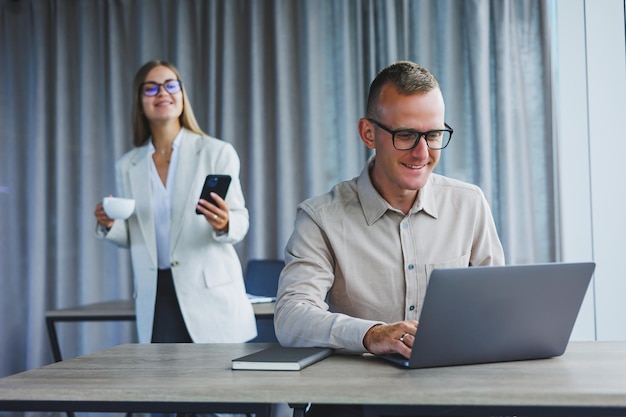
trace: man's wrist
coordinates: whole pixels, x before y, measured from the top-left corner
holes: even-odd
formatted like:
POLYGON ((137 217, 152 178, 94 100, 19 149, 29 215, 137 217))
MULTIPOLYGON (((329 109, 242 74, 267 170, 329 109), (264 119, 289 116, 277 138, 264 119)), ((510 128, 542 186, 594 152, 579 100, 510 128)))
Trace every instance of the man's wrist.
POLYGON ((368 351, 370 351, 369 347, 370 345, 372 334, 375 328, 381 325, 381 323, 377 323, 368 329, 364 336, 362 341, 364 348, 368 351))

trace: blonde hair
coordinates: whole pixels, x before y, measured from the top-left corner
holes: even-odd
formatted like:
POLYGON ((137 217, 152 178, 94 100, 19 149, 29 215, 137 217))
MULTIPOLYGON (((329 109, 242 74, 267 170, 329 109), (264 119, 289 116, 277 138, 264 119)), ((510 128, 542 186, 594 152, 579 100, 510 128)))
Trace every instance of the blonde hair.
POLYGON ((143 111, 140 87, 145 80, 149 72, 154 68, 160 66, 166 67, 173 71, 179 81, 181 81, 181 89, 183 97, 183 110, 179 118, 181 126, 191 131, 202 135, 207 136, 200 128, 197 122, 187 95, 185 86, 181 79, 180 73, 173 64, 166 61, 154 60, 146 63, 139 69, 134 78, 133 85, 133 109, 132 113, 133 141, 134 146, 139 147, 145 145, 151 135, 149 123, 143 111))

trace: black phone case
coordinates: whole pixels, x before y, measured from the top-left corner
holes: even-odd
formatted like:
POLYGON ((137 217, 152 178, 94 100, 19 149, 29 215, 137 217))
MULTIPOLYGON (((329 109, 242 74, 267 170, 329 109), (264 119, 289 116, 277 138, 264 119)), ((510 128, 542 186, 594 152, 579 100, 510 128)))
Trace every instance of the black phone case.
MULTIPOLYGON (((210 195, 211 192, 214 192, 224 199, 225 199, 231 181, 231 177, 228 175, 224 175, 210 174, 205 178, 205 182, 199 199, 203 199, 215 204, 215 202, 210 195)), ((203 214, 197 210, 196 210, 196 214, 203 214)))

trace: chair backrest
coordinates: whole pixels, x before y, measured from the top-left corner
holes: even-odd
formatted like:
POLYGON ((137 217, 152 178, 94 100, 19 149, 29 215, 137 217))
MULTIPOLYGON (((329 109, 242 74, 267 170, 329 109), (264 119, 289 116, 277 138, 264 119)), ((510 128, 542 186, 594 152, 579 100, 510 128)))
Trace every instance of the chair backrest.
POLYGON ((285 264, 283 260, 265 259, 256 259, 248 261, 246 269, 245 280, 245 284, 247 293, 255 295, 268 296, 274 297, 277 295, 278 281, 281 272, 285 264))

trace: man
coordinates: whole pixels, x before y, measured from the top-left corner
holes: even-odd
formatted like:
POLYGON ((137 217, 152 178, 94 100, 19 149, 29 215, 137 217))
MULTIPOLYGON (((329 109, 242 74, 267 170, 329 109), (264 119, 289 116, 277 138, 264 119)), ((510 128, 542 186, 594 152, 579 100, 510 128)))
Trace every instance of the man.
POLYGON ((354 352, 381 354, 397 352, 409 358, 430 273, 435 268, 504 264, 504 256, 490 209, 482 191, 476 186, 432 173, 452 135, 452 129, 445 122, 445 105, 438 82, 428 70, 412 62, 397 62, 381 71, 370 86, 366 117, 359 120, 358 127, 360 138, 367 147, 376 151, 358 178, 337 184, 329 193, 303 202, 298 207, 295 229, 285 249, 286 266, 280 278, 275 314, 276 335, 281 344, 288 346, 322 346, 354 352))

